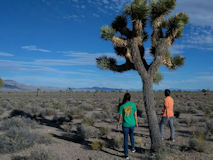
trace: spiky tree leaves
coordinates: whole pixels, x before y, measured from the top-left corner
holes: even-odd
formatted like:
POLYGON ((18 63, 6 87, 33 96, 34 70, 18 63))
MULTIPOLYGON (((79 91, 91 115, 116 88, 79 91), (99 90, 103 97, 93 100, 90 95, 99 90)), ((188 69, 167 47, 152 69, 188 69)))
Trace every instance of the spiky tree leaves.
POLYGON ((185 57, 178 55, 172 58, 172 65, 173 63, 172 69, 177 69, 177 67, 183 66, 185 62, 184 63, 185 57))
POLYGON ((100 57, 96 59, 97 64, 100 69, 107 70, 111 70, 117 72, 122 72, 127 71, 132 69, 132 70, 134 69, 134 65, 128 60, 125 61, 127 62, 121 65, 117 65, 116 59, 109 57, 111 58, 109 58, 105 56, 102 57, 100 57))
POLYGON ((155 110, 155 105, 153 91, 153 82, 158 84, 162 78, 162 75, 158 72, 158 68, 162 65, 166 66, 170 69, 176 69, 184 64, 185 57, 181 56, 173 56, 169 50, 169 48, 177 38, 180 38, 182 34, 184 26, 188 23, 188 16, 183 12, 167 18, 169 14, 174 8, 176 4, 176 0, 154 0, 147 6, 147 0, 134 0, 131 4, 126 6, 122 15, 117 15, 111 26, 105 26, 101 28, 101 37, 106 40, 110 40, 112 42, 115 51, 117 55, 122 57, 126 60, 124 64, 118 65, 114 58, 106 57, 105 56, 97 58, 97 64, 99 68, 106 70, 110 70, 118 72, 122 72, 130 70, 136 70, 142 79, 143 85, 143 93, 144 104, 148 120, 151 142, 151 147, 155 152, 161 148, 161 137, 159 131, 158 121, 155 110), (148 35, 145 30, 146 22, 150 22, 153 31, 151 35, 151 40, 152 44, 150 50, 151 55, 153 56, 153 60, 151 63, 147 63, 145 56, 144 42, 148 39, 148 35), (130 23, 131 27, 128 28, 130 23))
POLYGON ((115 30, 111 27, 107 26, 103 26, 101 29, 101 38, 105 39, 106 40, 111 40, 113 37, 115 33, 115 30))
POLYGON ((136 20, 137 19, 142 20, 142 22, 146 22, 145 21, 148 17, 149 9, 147 5, 146 6, 146 1, 144 0, 136 0, 130 5, 126 5, 124 12, 126 15, 130 16, 132 20, 136 20))
POLYGON ((153 22, 159 17, 163 15, 169 14, 171 11, 172 10, 173 10, 176 4, 176 0, 158 0, 160 1, 153 0, 151 3, 150 8, 151 12, 150 10, 150 16, 152 21, 150 22, 153 22))
POLYGON ((159 84, 163 78, 162 74, 160 72, 156 72, 155 77, 154 75, 153 81, 155 84, 159 84))
POLYGON ((184 27, 188 22, 188 18, 189 19, 187 15, 186 14, 182 12, 182 13, 177 14, 174 16, 166 20, 162 23, 162 27, 166 29, 167 29, 166 36, 166 37, 170 37, 170 35, 173 39, 176 38, 180 38, 182 36, 182 32, 184 27))

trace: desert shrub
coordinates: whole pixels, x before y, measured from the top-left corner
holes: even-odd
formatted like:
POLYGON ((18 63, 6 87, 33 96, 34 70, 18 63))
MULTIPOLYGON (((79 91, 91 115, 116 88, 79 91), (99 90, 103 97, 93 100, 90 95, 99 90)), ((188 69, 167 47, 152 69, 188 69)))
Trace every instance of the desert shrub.
POLYGON ((77 127, 77 132, 79 137, 84 140, 86 139, 93 138, 97 138, 99 133, 98 130, 91 126, 88 126, 84 124, 82 124, 77 127))
POLYGON ((0 108, 0 114, 1 116, 4 112, 4 109, 0 108))
POLYGON ((94 107, 94 106, 88 103, 84 102, 82 102, 82 105, 81 103, 80 108, 86 111, 93 111, 94 107))
POLYGON ((96 119, 96 120, 100 119, 100 120, 106 118, 106 117, 103 118, 103 114, 99 112, 100 113, 94 112, 96 113, 92 113, 91 117, 92 119, 96 119))
POLYGON ((205 106, 204 114, 205 112, 205 116, 208 120, 209 119, 213 118, 213 110, 212 106, 207 106, 206 108, 205 106))
POLYGON ((189 141, 189 147, 197 151, 201 152, 205 151, 207 147, 206 140, 205 141, 207 134, 206 136, 206 132, 204 128, 198 128, 193 132, 193 136, 189 141))
POLYGON ((71 133, 72 129, 72 125, 73 127, 72 122, 64 122, 62 126, 62 127, 66 132, 71 133))
POLYGON ((116 149, 120 149, 123 145, 123 137, 117 136, 113 136, 115 137, 111 137, 113 138, 108 141, 109 145, 108 143, 109 147, 116 149))
POLYGON ((46 149, 44 148, 40 148, 38 147, 34 149, 30 154, 30 156, 26 156, 22 157, 23 156, 18 156, 12 157, 12 160, 60 160, 59 156, 55 154, 54 154, 46 149))
POLYGON ((0 153, 4 153, 13 152, 24 149, 25 148, 29 147, 35 144, 36 143, 50 143, 50 139, 47 138, 37 134, 30 132, 27 128, 17 127, 11 127, 5 134, 0 136, 0 153))
POLYGON ((135 137, 135 144, 139 146, 141 146, 143 143, 143 141, 141 137, 135 137))
POLYGON ((186 117, 186 118, 178 122, 183 123, 185 123, 187 127, 189 127, 193 125, 194 123, 195 125, 197 121, 198 123, 198 119, 191 117, 186 117))
POLYGON ((93 141, 91 144, 92 151, 93 150, 100 150, 106 147, 106 143, 105 142, 97 141, 93 141))
POLYGON ((205 151, 207 147, 205 139, 202 137, 196 137, 198 138, 195 137, 189 140, 189 146, 193 149, 197 151, 201 152, 205 151))
POLYGON ((83 120, 82 123, 90 126, 93 126, 95 122, 96 121, 91 118, 85 116, 84 118, 83 116, 83 120))
POLYGON ((42 109, 41 107, 37 106, 33 106, 26 108, 24 111, 29 114, 33 116, 37 116, 36 117, 40 115, 41 115, 42 109))
POLYGON ((56 103, 52 105, 53 109, 58 109, 63 110, 61 109, 65 108, 66 105, 62 103, 56 103))
POLYGON ((6 119, 3 120, 0 126, 0 129, 3 130, 7 130, 11 128, 12 127, 27 127, 31 128, 34 127, 38 127, 38 124, 34 121, 28 118, 25 118, 20 116, 18 117, 14 117, 6 119))
POLYGON ((70 112, 71 112, 74 117, 75 115, 75 118, 82 118, 82 117, 84 114, 84 112, 82 108, 74 108, 76 109, 71 109, 70 112))
POLYGON ((100 112, 98 113, 96 112, 91 115, 91 119, 98 120, 103 120, 109 118, 110 118, 110 114, 107 113, 109 112, 100 112))
POLYGON ((33 150, 30 155, 27 159, 28 160, 60 160, 60 158, 55 154, 54 154, 51 152, 43 148, 37 148, 33 150))
POLYGON ((13 107, 10 102, 9 102, 5 100, 3 101, 2 101, 0 105, 1 107, 6 109, 9 110, 13 108, 13 107))
POLYGON ((212 134, 213 136, 213 119, 208 119, 210 120, 206 120, 205 124, 206 130, 206 132, 212 134))
POLYGON ((111 131, 109 127, 100 127, 99 129, 101 137, 102 136, 107 136, 110 132, 111 131))
POLYGON ((70 122, 70 120, 65 117, 62 116, 61 118, 59 115, 54 115, 54 117, 52 119, 53 122, 59 125, 61 125, 65 122, 70 122))
POLYGON ((55 109, 49 108, 44 108, 46 109, 42 109, 40 112, 41 115, 44 116, 48 116, 56 114, 56 113, 55 109))
POLYGON ((73 119, 73 113, 70 111, 69 111, 65 113, 65 116, 68 121, 72 121, 73 119))

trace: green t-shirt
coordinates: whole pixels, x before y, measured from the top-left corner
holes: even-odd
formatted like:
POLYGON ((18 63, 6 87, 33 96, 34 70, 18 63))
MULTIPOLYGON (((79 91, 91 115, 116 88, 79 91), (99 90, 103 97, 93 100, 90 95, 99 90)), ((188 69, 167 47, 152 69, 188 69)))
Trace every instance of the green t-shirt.
POLYGON ((123 126, 126 127, 131 127, 136 125, 134 114, 134 112, 138 112, 137 111, 136 105, 132 102, 129 101, 125 103, 126 104, 121 105, 118 113, 121 114, 122 114, 123 118, 123 126))

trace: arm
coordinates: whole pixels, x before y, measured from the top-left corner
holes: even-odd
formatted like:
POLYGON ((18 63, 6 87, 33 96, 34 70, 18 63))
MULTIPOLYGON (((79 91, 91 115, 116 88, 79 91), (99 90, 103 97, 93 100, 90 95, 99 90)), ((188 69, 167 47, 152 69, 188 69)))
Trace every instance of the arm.
POLYGON ((136 128, 138 128, 138 123, 137 112, 134 112, 134 115, 136 123, 136 128))
POLYGON ((117 125, 117 129, 118 129, 121 123, 122 119, 122 114, 119 114, 118 124, 117 125))

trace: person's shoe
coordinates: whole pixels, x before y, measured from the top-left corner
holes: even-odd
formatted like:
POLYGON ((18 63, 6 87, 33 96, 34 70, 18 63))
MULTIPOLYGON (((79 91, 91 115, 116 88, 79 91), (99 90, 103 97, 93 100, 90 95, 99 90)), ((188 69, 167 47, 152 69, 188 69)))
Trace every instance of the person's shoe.
POLYGON ((127 156, 125 156, 125 159, 129 160, 129 157, 127 156))
POLYGON ((134 153, 137 151, 134 149, 134 148, 130 151, 134 153))
POLYGON ((175 142, 175 139, 170 138, 170 141, 175 142))

